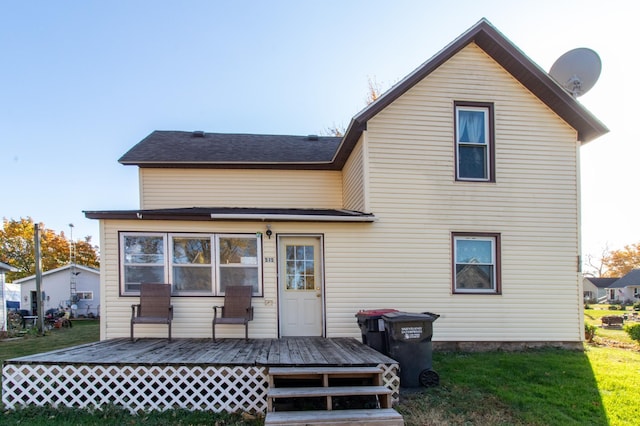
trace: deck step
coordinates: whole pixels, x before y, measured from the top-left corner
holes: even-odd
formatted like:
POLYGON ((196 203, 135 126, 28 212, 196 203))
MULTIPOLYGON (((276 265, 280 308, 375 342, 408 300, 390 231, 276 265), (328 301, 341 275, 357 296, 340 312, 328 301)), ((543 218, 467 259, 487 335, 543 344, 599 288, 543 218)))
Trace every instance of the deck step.
POLYGON ((351 410, 315 411, 300 411, 270 412, 266 414, 264 425, 305 425, 328 424, 342 426, 350 425, 369 426, 400 426, 404 425, 403 417, 394 409, 388 408, 386 409, 357 409, 351 410))
POLYGON ((333 367, 273 367, 269 368, 269 374, 273 376, 286 376, 309 375, 322 375, 326 374, 331 375, 350 375, 354 374, 358 375, 363 374, 369 375, 381 373, 383 371, 378 367, 366 367, 352 366, 345 367, 335 366, 333 367))
POLYGON ((301 387, 271 388, 267 390, 267 397, 274 398, 304 398, 311 397, 334 396, 352 396, 375 395, 389 395, 393 392, 385 386, 336 386, 334 387, 301 387))

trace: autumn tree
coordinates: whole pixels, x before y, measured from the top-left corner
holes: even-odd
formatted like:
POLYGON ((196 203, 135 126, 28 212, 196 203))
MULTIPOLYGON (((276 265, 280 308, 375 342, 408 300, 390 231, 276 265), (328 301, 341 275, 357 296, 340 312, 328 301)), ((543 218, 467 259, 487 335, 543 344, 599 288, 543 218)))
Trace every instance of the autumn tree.
POLYGON ((640 268, 640 243, 626 245, 623 249, 611 251, 602 258, 602 263, 606 270, 606 272, 602 275, 605 277, 621 277, 625 275, 629 272, 634 269, 640 268))
MULTIPOLYGON (((35 261, 34 244, 35 224, 31 217, 14 220, 3 219, 3 227, 0 231, 0 261, 15 267, 19 271, 7 273, 7 281, 11 282, 18 279, 35 274, 35 261)), ((42 268, 43 272, 61 267, 70 263, 70 243, 62 232, 58 235, 52 230, 45 228, 44 224, 39 223, 42 268)), ((84 240, 74 241, 77 264, 93 267, 99 267, 97 248, 91 244, 91 237, 87 236, 84 240)))
MULTIPOLYGON (((381 86, 375 78, 368 77, 368 90, 366 95, 365 102, 367 106, 376 101, 381 95, 382 91, 381 86)), ((333 125, 326 128, 321 134, 329 136, 333 136, 340 137, 344 136, 346 129, 343 125, 337 125, 334 123, 333 125)))

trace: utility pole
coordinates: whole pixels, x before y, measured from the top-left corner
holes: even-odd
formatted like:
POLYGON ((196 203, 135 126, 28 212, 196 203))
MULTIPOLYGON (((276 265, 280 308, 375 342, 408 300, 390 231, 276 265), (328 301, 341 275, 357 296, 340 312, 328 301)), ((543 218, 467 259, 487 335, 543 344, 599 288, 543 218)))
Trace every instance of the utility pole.
MULTIPOLYGON (((71 222, 69 225, 70 229, 70 300, 69 309, 73 309, 73 308, 77 303, 77 289, 76 276, 77 278, 76 269, 76 257, 75 244, 73 238, 73 230, 74 226, 71 222)), ((72 310, 69 314, 73 314, 72 310)))
POLYGON ((42 275, 40 241, 40 233, 39 224, 35 223, 34 226, 34 252, 36 275, 35 277, 36 281, 36 303, 37 327, 40 334, 44 334, 44 317, 42 295, 42 275))

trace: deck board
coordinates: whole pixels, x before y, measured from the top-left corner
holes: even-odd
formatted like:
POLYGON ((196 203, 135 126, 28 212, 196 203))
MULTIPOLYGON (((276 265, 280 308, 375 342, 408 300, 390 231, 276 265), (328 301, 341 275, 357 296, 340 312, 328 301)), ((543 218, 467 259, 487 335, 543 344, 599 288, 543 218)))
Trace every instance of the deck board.
POLYGON ((112 339, 8 360, 5 363, 24 364, 136 364, 171 365, 254 365, 273 366, 310 365, 315 366, 395 364, 395 361, 352 338, 289 337, 278 339, 224 339, 214 342, 210 339, 173 339, 171 343, 164 339, 143 338, 132 342, 127 338, 112 339))

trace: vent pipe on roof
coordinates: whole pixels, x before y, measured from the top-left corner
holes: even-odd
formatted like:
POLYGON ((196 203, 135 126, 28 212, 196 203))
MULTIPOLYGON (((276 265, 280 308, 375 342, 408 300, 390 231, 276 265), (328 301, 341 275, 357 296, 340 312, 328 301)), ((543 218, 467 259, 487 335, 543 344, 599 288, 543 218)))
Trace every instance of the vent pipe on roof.
POLYGON ((193 131, 192 134, 193 137, 203 137, 205 136, 205 132, 200 130, 196 130, 198 131, 193 131))
POLYGON ((319 139, 318 135, 308 135, 307 138, 308 140, 313 141, 318 141, 319 139))

